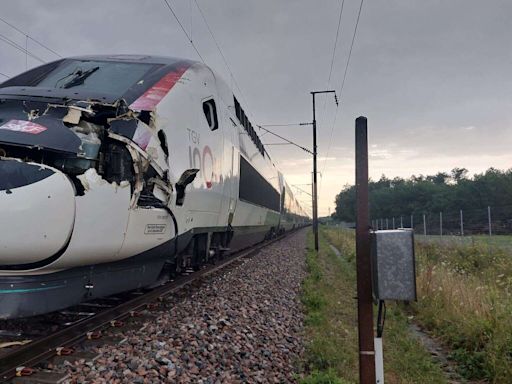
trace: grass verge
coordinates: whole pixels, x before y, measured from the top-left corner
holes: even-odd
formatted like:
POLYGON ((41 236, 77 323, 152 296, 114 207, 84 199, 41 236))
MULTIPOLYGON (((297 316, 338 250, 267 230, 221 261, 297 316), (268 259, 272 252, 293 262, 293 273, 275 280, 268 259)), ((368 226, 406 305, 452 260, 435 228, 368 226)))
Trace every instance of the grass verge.
MULTIPOLYGON (((309 274, 304 282, 302 299, 306 310, 306 334, 308 342, 306 354, 306 368, 310 375, 302 380, 302 384, 339 384, 354 383, 358 381, 357 324, 355 277, 355 248, 353 232, 348 231, 338 232, 322 228, 320 239, 320 250, 318 254, 314 253, 311 235, 308 240, 307 263, 309 274), (329 247, 330 242, 341 251, 342 256, 338 257, 329 247)), ((386 377, 386 383, 396 384, 409 383, 446 383, 441 370, 432 360, 430 356, 419 343, 407 331, 407 319, 399 308, 390 305, 384 338, 386 377)))
POLYGON ((418 289, 419 301, 414 306, 416 320, 451 349, 451 358, 457 362, 460 374, 467 379, 488 381, 494 383, 510 383, 512 375, 512 256, 507 249, 495 249, 478 243, 452 245, 417 242, 418 278, 418 289))

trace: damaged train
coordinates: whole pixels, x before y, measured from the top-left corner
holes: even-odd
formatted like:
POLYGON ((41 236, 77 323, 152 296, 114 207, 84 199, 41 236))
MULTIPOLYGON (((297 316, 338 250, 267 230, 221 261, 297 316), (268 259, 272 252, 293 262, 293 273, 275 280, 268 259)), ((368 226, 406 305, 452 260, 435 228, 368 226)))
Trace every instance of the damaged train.
POLYGON ((203 63, 183 59, 137 55, 68 57, 32 69, 0 84, 0 319, 26 317, 57 310, 88 300, 129 290, 155 285, 184 270, 196 269, 230 251, 238 250, 290 229, 308 224, 309 219, 292 193, 282 174, 276 169, 241 105, 225 82, 203 63))

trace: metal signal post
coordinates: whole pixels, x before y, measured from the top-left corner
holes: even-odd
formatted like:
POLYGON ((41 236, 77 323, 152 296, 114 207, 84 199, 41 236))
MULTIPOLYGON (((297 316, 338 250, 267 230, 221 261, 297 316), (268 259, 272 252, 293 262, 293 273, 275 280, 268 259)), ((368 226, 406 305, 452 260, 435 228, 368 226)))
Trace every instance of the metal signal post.
POLYGON ((338 105, 338 101, 336 95, 335 90, 327 90, 325 91, 314 91, 310 92, 312 96, 313 110, 313 175, 313 189, 312 193, 313 207, 313 227, 314 235, 315 249, 317 252, 319 248, 318 225, 318 210, 317 181, 317 146, 316 123, 316 117, 315 96, 316 94, 329 93, 334 93, 336 105, 338 105))

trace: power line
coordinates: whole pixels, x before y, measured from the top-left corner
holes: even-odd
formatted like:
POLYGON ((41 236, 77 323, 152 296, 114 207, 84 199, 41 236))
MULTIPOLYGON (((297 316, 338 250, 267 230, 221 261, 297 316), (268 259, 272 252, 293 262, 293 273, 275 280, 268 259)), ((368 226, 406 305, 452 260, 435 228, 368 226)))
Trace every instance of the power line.
MULTIPOLYGON (((327 89, 331 89, 331 81, 334 64, 336 57, 337 46, 338 42, 341 25, 342 18, 344 7, 344 0, 342 0, 339 15, 336 33, 333 49, 329 73, 327 84, 327 89)), ((330 138, 328 146, 328 152, 329 152, 333 134, 334 124, 331 128, 330 138)), ((327 100, 324 100, 323 111, 323 116, 326 110, 327 100)), ((324 172, 325 168, 326 160, 325 159, 323 170, 324 172)), ((338 103, 336 103, 336 112, 338 108, 338 103)), ((321 188, 321 182, 320 184, 320 190, 321 188)))
POLYGON ((310 125, 313 123, 291 123, 287 124, 266 124, 258 125, 261 127, 280 127, 295 126, 310 125))
POLYGON ((246 103, 247 105, 247 101, 241 89, 225 56, 220 46, 220 45, 215 37, 213 32, 202 10, 197 1, 198 0, 194 0, 194 1, 207 28, 215 44, 230 75, 236 87, 240 93, 242 97, 246 103))
POLYGON ((1 72, 0 71, 0 75, 6 77, 6 78, 10 78, 11 77, 7 75, 1 72))
POLYGON ((289 145, 293 145, 289 143, 263 143, 263 145, 268 146, 276 146, 289 145))
MULTIPOLYGON (((331 89, 331 81, 334 64, 336 56, 336 53, 338 41, 340 30, 345 0, 342 0, 339 15, 337 27, 335 40, 334 43, 332 56, 330 66, 329 74, 327 84, 327 89, 331 89)), ((323 109, 322 114, 325 114, 327 100, 324 100, 323 109)))
POLYGON ((179 19, 171 6, 167 0, 163 0, 171 12, 175 19, 178 23, 186 37, 203 63, 203 64, 207 65, 206 64, 202 56, 190 36, 187 32, 179 19))
POLYGON ((342 94, 345 83, 346 78, 350 62, 352 52, 355 40, 359 22, 362 10, 362 8, 364 0, 361 0, 361 1, 356 22, 352 39, 347 62, 345 68, 343 79, 340 89, 340 100, 342 94))
POLYGON ((58 57, 62 57, 59 53, 52 49, 47 46, 34 38, 27 33, 17 27, 11 23, 0 17, 0 21, 1 21, 7 25, 14 29, 20 33, 26 36, 26 37, 50 52, 58 56, 58 57))
MULTIPOLYGON (((339 94, 340 102, 342 102, 342 95, 347 75, 351 57, 353 48, 355 41, 356 36, 362 10, 364 0, 361 0, 355 25, 353 35, 347 60, 341 85, 339 94)), ((334 129, 339 109, 337 108, 335 112, 334 120, 332 125, 330 137, 328 144, 328 148, 326 154, 326 158, 324 161, 323 171, 325 171, 326 164, 331 146, 332 142, 334 129)), ((321 183, 320 188, 321 190, 321 183)))
POLYGON ((258 126, 259 128, 264 130, 266 132, 283 140, 287 143, 295 146, 310 154, 312 154, 314 153, 310 150, 290 140, 271 131, 259 125, 258 126))
POLYGON ((0 35, 0 40, 4 41, 4 42, 18 50, 35 59, 36 60, 40 61, 41 63, 45 63, 45 61, 39 57, 29 51, 23 47, 12 40, 1 34, 0 35))
POLYGON ((327 88, 330 88, 330 81, 332 76, 333 68, 335 60, 337 46, 340 29, 342 17, 344 6, 344 1, 346 0, 342 0, 342 2, 339 16, 336 35, 333 50, 331 61, 327 88))

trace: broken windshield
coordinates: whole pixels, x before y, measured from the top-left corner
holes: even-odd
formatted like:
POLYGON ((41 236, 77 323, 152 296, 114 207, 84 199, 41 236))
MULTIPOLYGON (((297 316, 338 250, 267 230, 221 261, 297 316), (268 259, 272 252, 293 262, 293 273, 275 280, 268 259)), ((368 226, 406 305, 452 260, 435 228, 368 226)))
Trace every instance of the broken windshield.
POLYGON ((73 60, 66 60, 60 65, 44 77, 37 85, 38 87, 53 88, 61 88, 66 89, 71 87, 84 90, 115 95, 121 95, 134 85, 144 88, 143 79, 144 76, 155 64, 103 61, 73 60))

